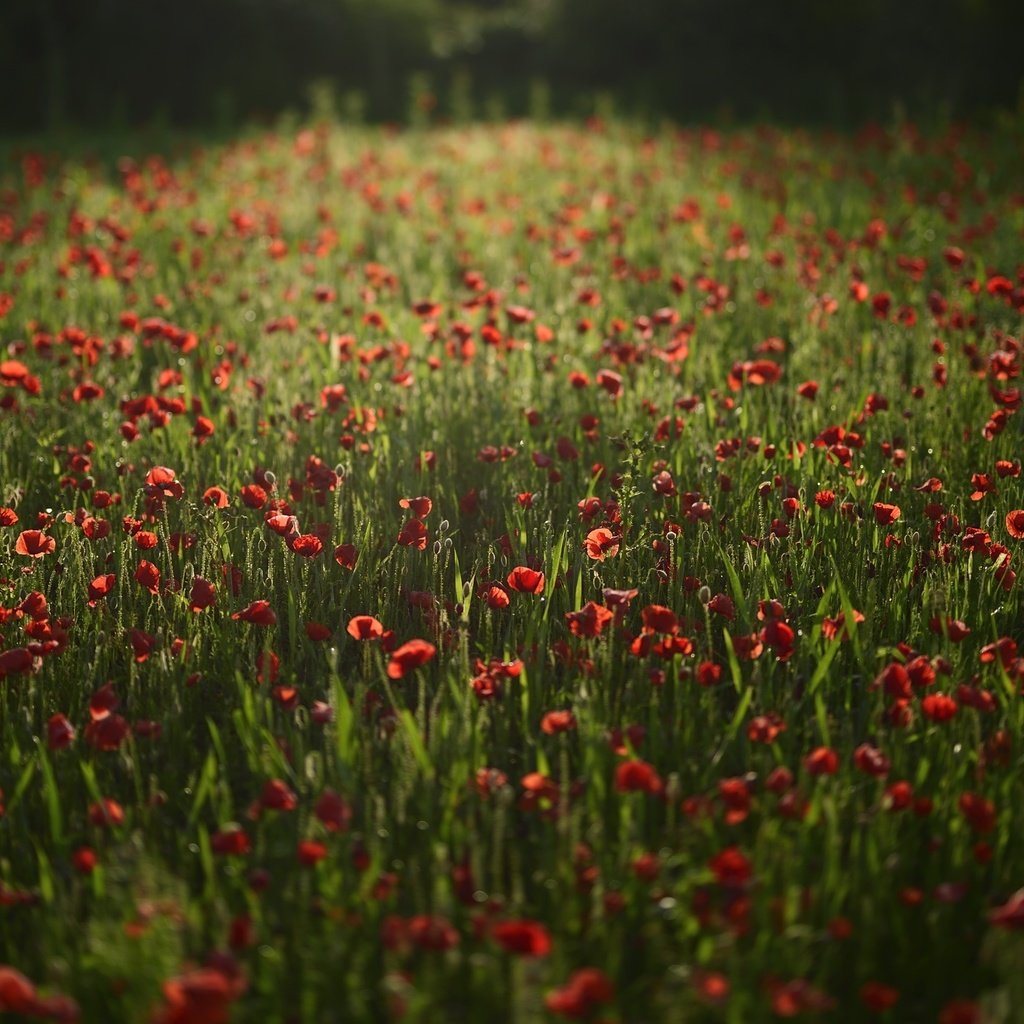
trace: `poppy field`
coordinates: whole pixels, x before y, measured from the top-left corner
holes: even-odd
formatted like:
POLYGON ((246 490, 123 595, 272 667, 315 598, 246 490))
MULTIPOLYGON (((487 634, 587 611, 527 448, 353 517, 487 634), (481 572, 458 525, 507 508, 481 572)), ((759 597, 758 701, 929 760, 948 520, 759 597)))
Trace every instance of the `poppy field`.
POLYGON ((220 1024, 224 1022, 744 1022, 786 1019, 994 1024, 1024 1019, 1024 644, 1021 374, 1024 367, 1024 218, 1019 127, 926 133, 907 123, 845 135, 759 128, 643 130, 596 119, 580 126, 521 124, 398 130, 315 124, 112 160, 22 150, 0 167, 0 1007, 23 1020, 220 1024))

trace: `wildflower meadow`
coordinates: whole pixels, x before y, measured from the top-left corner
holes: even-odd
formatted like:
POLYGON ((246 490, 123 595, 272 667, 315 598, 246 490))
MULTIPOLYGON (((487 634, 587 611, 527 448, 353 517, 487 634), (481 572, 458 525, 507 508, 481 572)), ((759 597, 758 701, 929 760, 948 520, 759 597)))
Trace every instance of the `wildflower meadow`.
POLYGON ((1021 479, 1024 261, 1020 123, 922 129, 905 120, 846 134, 778 128, 656 129, 596 117, 583 124, 526 122, 398 128, 347 126, 320 120, 125 156, 23 146, 0 166, 0 1004, 10 1019, 161 1024, 400 1022, 672 1024, 800 1020, 1007 1024, 1024 1019, 1024 483, 1021 479))

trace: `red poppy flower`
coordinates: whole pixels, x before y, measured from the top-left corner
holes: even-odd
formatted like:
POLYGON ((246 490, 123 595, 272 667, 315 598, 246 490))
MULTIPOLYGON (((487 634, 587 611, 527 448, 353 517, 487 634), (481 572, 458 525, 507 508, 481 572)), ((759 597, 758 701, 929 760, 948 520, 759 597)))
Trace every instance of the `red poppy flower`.
POLYGON ((256 682, 260 684, 276 682, 279 674, 280 660, 277 654, 272 651, 262 651, 256 655, 255 664, 255 674, 256 682))
POLYGON ((229 497, 226 491, 222 487, 212 486, 203 493, 202 499, 204 504, 216 508, 224 508, 228 506, 229 502, 229 497))
POLYGON ((154 1024, 222 1024, 230 1019, 231 1005, 246 988, 244 978, 240 973, 233 977, 224 970, 213 967, 201 967, 166 981, 163 986, 164 1005, 152 1018, 154 1024))
POLYGON ((288 539, 297 538, 299 534, 299 526, 297 517, 278 511, 270 510, 265 517, 264 523, 271 531, 284 538, 288 539))
POLYGON ((244 609, 231 615, 232 619, 265 626, 274 625, 277 621, 277 617, 267 600, 258 600, 253 602, 244 609))
POLYGON ((543 924, 530 920, 511 920, 496 924, 491 931, 492 937, 505 951, 516 955, 534 957, 544 957, 551 951, 551 936, 543 924))
POLYGON ((1005 520, 1006 529, 1010 536, 1018 540, 1024 539, 1024 509, 1017 509, 1008 513, 1005 520))
POLYGON ((180 499, 184 494, 184 486, 176 480, 176 474, 173 469, 158 466, 150 470, 145 479, 147 494, 180 499))
POLYGON ((638 590, 634 589, 620 589, 606 588, 602 590, 602 595, 608 607, 616 611, 625 611, 629 607, 632 600, 638 596, 638 590))
POLYGON ((745 855, 736 847, 726 847, 710 859, 708 866, 714 874, 719 885, 730 887, 742 886, 752 875, 752 865, 745 855))
POLYGON ((876 501, 873 505, 873 510, 876 522, 880 525, 890 525, 900 518, 901 512, 899 506, 876 501))
POLYGON ((597 372, 595 380, 598 385, 614 398, 618 398, 621 394, 623 390, 623 377, 613 370, 602 369, 597 372))
POLYGON ((224 856, 243 856, 251 851, 251 843, 249 837, 241 827, 236 825, 231 825, 217 831, 210 836, 210 841, 212 852, 224 856))
POLYGON ((133 628, 130 632, 130 641, 133 649, 134 659, 137 663, 145 662, 149 657, 156 645, 156 637, 141 630, 133 628))
MULTIPOLYGON (((756 716, 748 724, 747 735, 751 742, 769 744, 774 743, 779 734, 786 729, 785 722, 773 713, 756 716)), ((720 666, 715 666, 721 674, 720 666)))
POLYGON ((329 832, 344 832, 348 829, 352 815, 351 805, 339 794, 331 789, 325 789, 318 799, 314 809, 315 815, 329 832))
POLYGON ((87 587, 89 603, 90 607, 94 607, 96 603, 109 595, 112 591, 116 582, 116 575, 111 573, 99 576, 90 581, 87 587))
POLYGON ((54 751, 65 749, 74 741, 76 733, 74 727, 64 714, 57 713, 50 717, 47 724, 47 744, 49 750, 54 751))
POLYGON ((573 1019, 582 1019, 588 1017, 598 1007, 611 1001, 615 995, 614 984, 600 968, 586 967, 573 972, 565 986, 548 994, 545 998, 545 1005, 551 1012, 573 1019))
POLYGON ((608 557, 613 557, 619 553, 621 538, 606 527, 600 527, 589 532, 584 543, 587 554, 591 559, 602 561, 608 557))
POLYGON ((617 767, 615 774, 615 789, 620 792, 646 792, 652 794, 660 794, 663 789, 663 784, 659 775, 652 765, 640 759, 622 761, 617 767))
POLYGON ((190 610, 195 614, 212 606, 216 600, 216 589, 215 585, 201 577, 196 577, 190 590, 190 610))
POLYGON ((736 614, 736 606, 731 597, 726 594, 716 594, 708 603, 708 610, 720 615, 731 623, 735 620, 736 614))
POLYGON ((392 654, 387 669, 387 673, 390 679, 401 679, 410 671, 430 661, 436 655, 436 646, 422 639, 413 639, 395 650, 392 654))
POLYGON ((957 713, 959 706, 956 700, 946 694, 935 693, 926 695, 921 702, 922 713, 929 719, 936 722, 943 722, 951 720, 957 713))
POLYGON ((33 558, 40 558, 55 551, 55 540, 40 530, 26 530, 19 535, 15 547, 16 553, 33 558))
POLYGON ((583 638, 591 638, 600 636, 604 626, 614 618, 614 612, 590 600, 581 610, 566 613, 565 617, 572 635, 583 638))
POLYGON ((854 751, 854 764, 861 772, 874 777, 884 777, 890 769, 890 760, 879 749, 866 743, 861 745, 854 751))
POLYGON ((498 585, 492 585, 483 592, 483 598, 487 604, 491 609, 500 610, 508 607, 510 603, 510 599, 508 594, 503 588, 498 585))
POLYGON ((111 682, 107 682, 91 695, 89 706, 90 720, 99 721, 108 717, 118 707, 119 702, 111 682))
POLYGON ((1005 903, 991 911, 988 916, 990 923, 997 927, 1015 930, 1024 930, 1024 887, 1013 893, 1005 903))
POLYGON ((425 525, 419 518, 412 518, 403 524, 396 542, 400 545, 413 547, 419 550, 425 550, 428 542, 428 533, 425 525))
POLYGON ((678 630, 678 622, 675 613, 667 607, 652 604, 645 607, 641 614, 644 633, 674 635, 678 630))
POLYGON ((833 775, 838 771, 839 763, 838 756, 834 750, 825 746, 817 748, 804 758, 804 768, 810 775, 833 775))
POLYGON ((861 986, 860 993, 861 1001, 868 1010, 880 1013, 896 1005, 899 999, 899 991, 893 987, 876 981, 869 981, 861 986))
POLYGON ((384 626, 375 618, 368 615, 358 615, 350 619, 346 632, 356 640, 367 640, 376 639, 382 636, 384 632, 384 626))
POLYGON ((137 583, 154 595, 159 593, 160 576, 160 572, 156 565, 145 560, 139 562, 134 578, 137 583))
POLYGON ((424 519, 428 516, 432 509, 432 502, 431 498, 425 496, 406 498, 399 499, 399 507, 411 510, 413 516, 418 519, 424 519))
POLYGON ((116 751, 131 733, 131 728, 126 719, 117 714, 109 714, 101 719, 90 721, 86 727, 84 733, 86 741, 98 750, 103 751, 116 751))
POLYGON ((8 527, 17 523, 19 518, 14 510, 8 507, 0 507, 0 527, 8 527))
POLYGON ((576 730, 577 722, 573 712, 566 710, 554 710, 546 713, 541 720, 540 726, 543 733, 550 735, 576 730))
POLYGON ((983 834, 991 832, 995 827, 997 817, 994 803, 981 795, 973 792, 965 792, 959 799, 958 804, 960 811, 974 831, 983 834))
POLYGON ((257 484, 250 484, 242 487, 240 493, 243 502, 248 508, 259 509, 264 507, 269 499, 267 491, 261 486, 257 484))
POLYGON ((296 795, 284 781, 279 779, 272 779, 265 782, 261 793, 260 804, 263 808, 281 811, 289 811, 294 810, 298 803, 296 795))
POLYGON ((345 569, 354 570, 358 556, 354 545, 350 543, 344 543, 336 546, 334 550, 334 560, 345 569))
POLYGON ((299 842, 297 846, 297 857, 299 861, 303 866, 310 867, 314 866, 326 857, 328 852, 327 846, 323 843, 315 840, 306 839, 299 842))
POLYGON ((459 934, 453 926, 444 918, 438 915, 418 915, 409 919, 407 926, 407 933, 411 942, 420 948, 436 952, 444 952, 454 948, 459 944, 459 934))
POLYGON ((305 624, 305 631, 308 639, 315 642, 323 641, 329 638, 332 632, 331 628, 323 624, 314 621, 310 621, 305 624))
POLYGON ((28 1016, 36 1016, 37 999, 35 987, 29 979, 14 968, 7 965, 0 965, 0 1011, 28 1016))
POLYGON ((323 549, 323 544, 318 536, 311 534, 296 537, 290 544, 291 550, 300 556, 310 558, 317 556, 323 549))
POLYGON ((88 816, 91 823, 99 827, 106 826, 113 827, 120 826, 124 821, 124 810, 118 802, 109 798, 105 798, 90 805, 88 811, 88 816))
POLYGON ((742 778, 721 779, 718 784, 718 794, 726 809, 724 820, 725 824, 732 825, 740 823, 748 817, 751 801, 750 790, 746 780, 742 778))
POLYGON ((509 574, 507 578, 508 587, 513 591, 526 593, 539 594, 543 592, 545 587, 545 578, 544 573, 525 566, 516 566, 509 574))

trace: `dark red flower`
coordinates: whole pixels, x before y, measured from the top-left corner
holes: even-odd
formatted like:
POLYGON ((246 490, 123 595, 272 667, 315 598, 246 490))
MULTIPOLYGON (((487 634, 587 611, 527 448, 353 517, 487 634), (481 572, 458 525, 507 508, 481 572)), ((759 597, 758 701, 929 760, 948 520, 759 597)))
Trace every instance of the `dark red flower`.
POLYGON ((74 727, 64 714, 58 713, 50 717, 47 724, 47 742, 49 750, 55 751, 67 748, 74 741, 76 733, 74 727))
POLYGON ((263 808, 281 811, 293 811, 297 805, 297 796, 284 781, 279 779, 271 779, 264 783, 260 799, 260 804, 263 808))
POLYGON ((159 593, 160 579, 160 572, 157 566, 150 562, 143 560, 139 562, 134 578, 137 583, 154 595, 159 593))
POLYGON ((410 671, 430 661, 436 655, 436 647, 427 641, 420 639, 413 639, 395 650, 392 654, 387 669, 387 673, 390 679, 401 679, 410 671))
POLYGON ((616 769, 615 776, 615 787, 618 792, 644 792, 657 795, 663 791, 663 783, 656 769, 648 763, 639 759, 633 759, 620 762, 616 769))
POLYGON ((277 621, 277 617, 267 600, 258 600, 253 602, 244 609, 231 615, 232 619, 265 626, 274 625, 277 621))
POLYGON ((565 617, 572 635, 583 638, 599 637, 604 628, 614 617, 614 612, 590 600, 581 610, 566 613, 565 617))
POLYGON ((194 580, 190 593, 190 611, 197 613, 212 606, 216 600, 216 586, 198 575, 194 580))
POLYGON ((899 999, 899 991, 893 987, 877 981, 868 981, 861 986, 860 993, 860 998, 865 1007, 872 1011, 880 1013, 896 1005, 899 999))
POLYGON ((412 518, 403 524, 396 542, 399 545, 416 548, 418 550, 425 550, 428 542, 428 532, 424 523, 419 518, 412 518))
POLYGON ((582 1019, 587 1017, 598 1007, 611 1001, 615 995, 614 984, 600 968, 586 967, 573 972, 565 986, 548 994, 545 999, 545 1005, 552 1012, 573 1019, 582 1019))
POLYGON ((507 952, 517 955, 532 957, 545 957, 551 950, 551 936, 543 924, 530 920, 511 920, 496 924, 492 929, 491 933, 496 942, 507 952))
POLYGON ((736 847, 727 847, 712 857, 708 865, 714 874, 719 885, 731 887, 741 886, 752 876, 752 867, 746 856, 736 847))
POLYGON ((427 518, 433 507, 431 498, 424 496, 419 497, 405 498, 399 499, 399 506, 404 509, 409 509, 414 517, 421 520, 427 518))
POLYGON ((345 569, 354 570, 358 556, 354 545, 350 543, 344 543, 336 546, 334 550, 334 560, 345 569))
POLYGON ((804 767, 808 774, 817 776, 822 775, 834 775, 838 771, 839 759, 835 751, 830 748, 822 746, 817 748, 804 758, 804 767))
POLYGON ((224 856, 242 856, 250 852, 251 846, 249 837, 241 827, 236 825, 231 825, 217 831, 210 836, 210 843, 212 851, 216 854, 224 856))
POLYGON ((1024 930, 1024 887, 1013 893, 1005 903, 991 911, 988 916, 990 923, 997 927, 1015 930, 1024 930))
POLYGON ((342 796, 332 789, 325 789, 318 799, 314 809, 315 815, 329 832, 344 832, 348 829, 352 816, 352 807, 342 796))

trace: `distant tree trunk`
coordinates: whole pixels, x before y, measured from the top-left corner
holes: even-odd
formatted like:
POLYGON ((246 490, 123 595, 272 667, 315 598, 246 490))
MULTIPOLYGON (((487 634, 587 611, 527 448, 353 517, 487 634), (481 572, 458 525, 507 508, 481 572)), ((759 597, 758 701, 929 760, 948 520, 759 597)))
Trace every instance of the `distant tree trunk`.
POLYGON ((64 47, 64 37, 61 14, 59 10, 59 0, 39 0, 38 12, 41 19, 44 50, 44 72, 46 95, 45 115, 50 129, 62 127, 66 120, 66 79, 67 57, 64 47))

